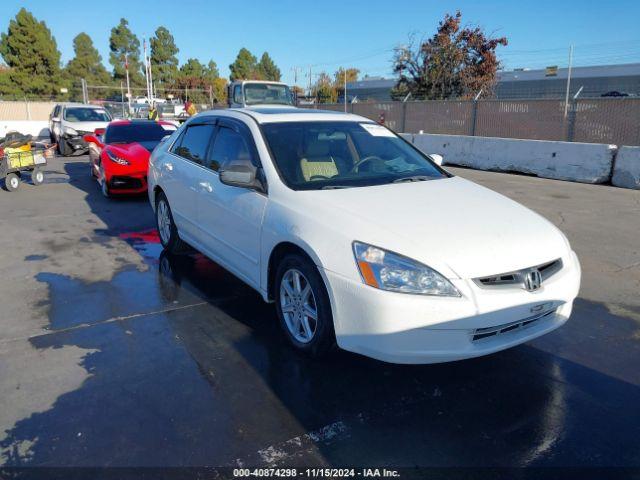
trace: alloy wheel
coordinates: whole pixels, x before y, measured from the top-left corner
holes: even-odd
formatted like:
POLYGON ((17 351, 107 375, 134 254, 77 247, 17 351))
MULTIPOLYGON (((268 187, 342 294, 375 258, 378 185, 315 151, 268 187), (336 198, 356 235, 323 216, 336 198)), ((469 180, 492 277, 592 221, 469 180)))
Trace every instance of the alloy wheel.
POLYGON ((280 286, 280 307, 289 333, 298 341, 302 343, 308 343, 314 338, 318 325, 318 316, 316 299, 308 279, 298 270, 293 268, 286 271, 282 278, 280 286))
POLYGON ((165 246, 169 243, 171 236, 171 220, 167 203, 163 200, 160 200, 158 204, 157 211, 157 219, 159 234, 161 238, 163 245, 165 246))

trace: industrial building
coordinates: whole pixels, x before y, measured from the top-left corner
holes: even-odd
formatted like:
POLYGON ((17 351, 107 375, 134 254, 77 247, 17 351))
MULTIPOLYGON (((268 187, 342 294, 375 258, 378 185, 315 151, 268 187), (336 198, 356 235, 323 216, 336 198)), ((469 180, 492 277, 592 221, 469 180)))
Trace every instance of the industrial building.
MULTIPOLYGON (((608 96, 640 96, 640 63, 627 64, 588 66, 572 68, 570 90, 571 96, 576 95, 580 90, 580 98, 608 96)), ((494 91, 495 97, 501 99, 518 99, 557 98, 563 97, 566 92, 568 69, 551 66, 544 69, 535 70, 525 69, 498 72, 498 81, 494 91)), ((379 77, 371 77, 355 82, 347 83, 347 97, 349 101, 368 101, 372 100, 385 101, 391 100, 390 92, 396 83, 396 79, 387 79, 379 77)))

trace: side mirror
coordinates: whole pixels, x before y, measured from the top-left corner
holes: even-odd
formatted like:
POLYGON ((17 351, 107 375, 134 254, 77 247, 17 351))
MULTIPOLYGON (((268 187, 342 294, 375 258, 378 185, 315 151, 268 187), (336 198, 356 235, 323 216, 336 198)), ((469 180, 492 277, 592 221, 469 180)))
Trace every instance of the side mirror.
POLYGON ((60 122, 60 117, 53 117, 52 116, 51 121, 56 122, 60 122))
POLYGON ((101 136, 105 133, 106 129, 104 128, 96 128, 94 131, 95 135, 97 136, 101 136))
POLYGON ((438 154, 429 154, 429 156, 433 162, 437 164, 438 166, 442 166, 443 164, 443 156, 438 154))
POLYGON ((171 135, 165 135, 160 141, 160 143, 163 143, 171 137, 171 135))
POLYGON ((93 143, 97 145, 100 145, 101 143, 96 136, 97 135, 92 134, 88 134, 83 136, 84 141, 88 143, 93 143))
POLYGON ((257 178, 258 168, 247 162, 243 163, 232 164, 225 168, 220 169, 219 176, 221 183, 231 186, 242 188, 253 189, 263 191, 263 183, 257 178))

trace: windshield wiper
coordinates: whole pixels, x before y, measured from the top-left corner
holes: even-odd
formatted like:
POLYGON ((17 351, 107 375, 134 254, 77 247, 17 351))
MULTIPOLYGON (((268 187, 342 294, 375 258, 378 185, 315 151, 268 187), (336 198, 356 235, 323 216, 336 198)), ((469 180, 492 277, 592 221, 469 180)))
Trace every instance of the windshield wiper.
POLYGON ((434 177, 423 175, 414 175, 416 176, 411 176, 399 178, 392 181, 392 183, 403 183, 412 182, 427 181, 433 179, 434 177))
POLYGON ((324 189, 342 189, 351 188, 350 186, 338 185, 326 185, 328 186, 324 186, 320 189, 326 190, 324 189))

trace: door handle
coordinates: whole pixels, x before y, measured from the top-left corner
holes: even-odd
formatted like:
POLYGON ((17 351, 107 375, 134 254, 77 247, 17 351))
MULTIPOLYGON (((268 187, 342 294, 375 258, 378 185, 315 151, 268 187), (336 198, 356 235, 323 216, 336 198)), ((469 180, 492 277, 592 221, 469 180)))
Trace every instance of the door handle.
POLYGON ((164 166, 167 171, 173 171, 173 165, 170 163, 165 163, 164 166))
POLYGON ((203 189, 209 192, 209 193, 213 192, 213 189, 210 183, 208 182, 199 182, 199 186, 203 189))

